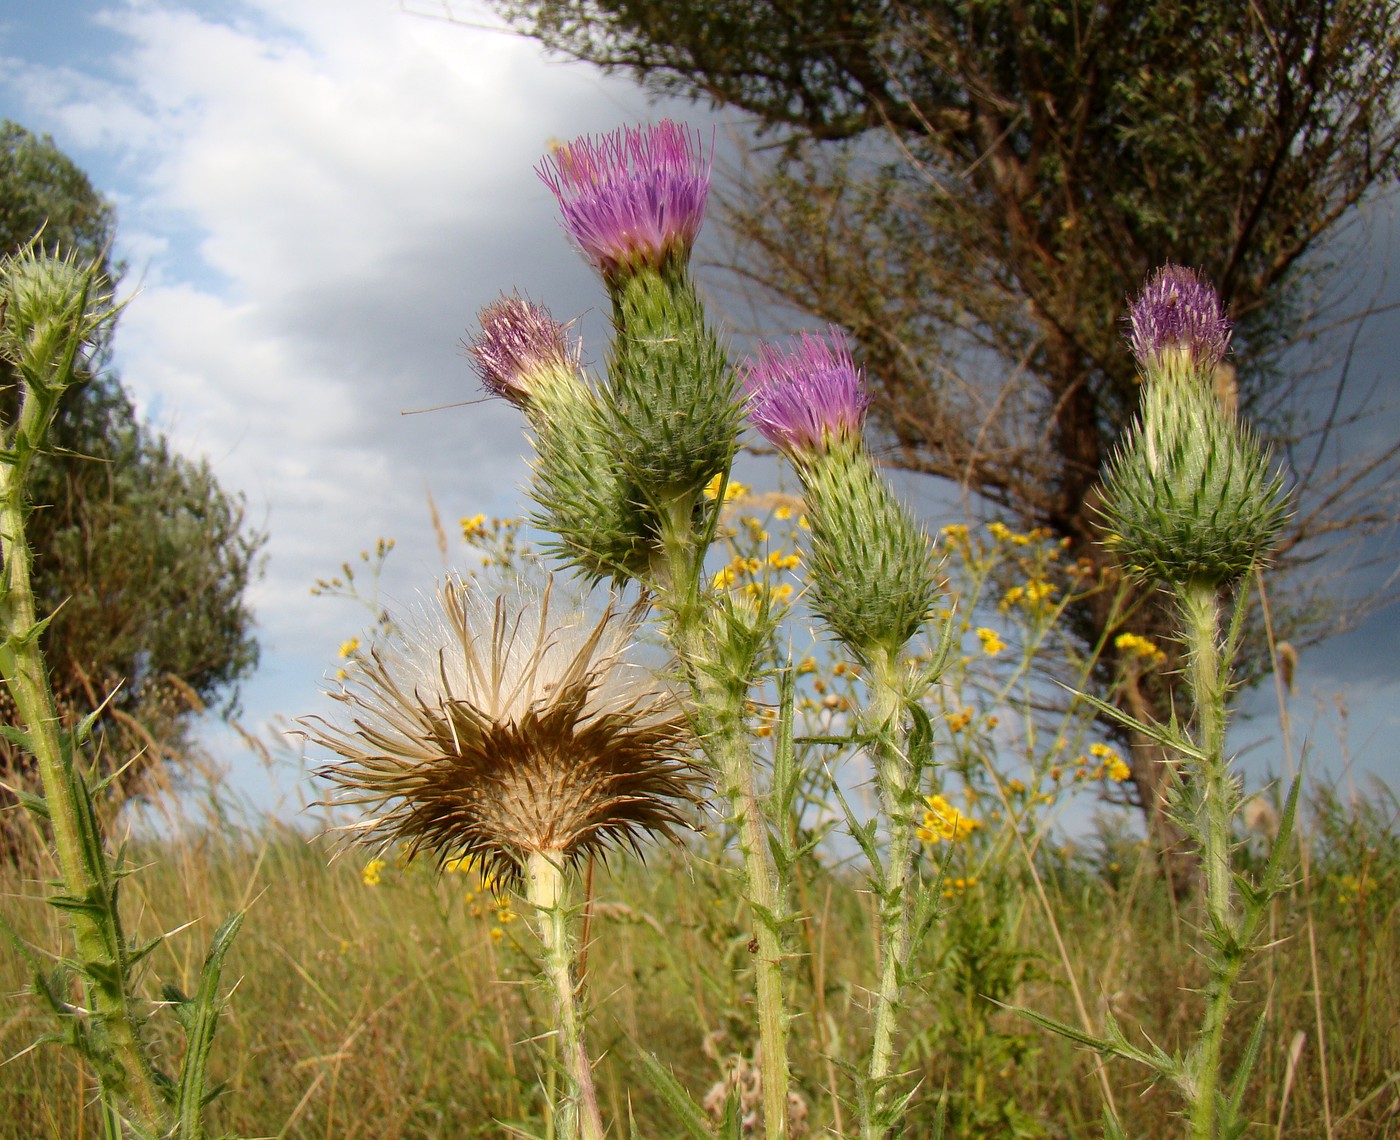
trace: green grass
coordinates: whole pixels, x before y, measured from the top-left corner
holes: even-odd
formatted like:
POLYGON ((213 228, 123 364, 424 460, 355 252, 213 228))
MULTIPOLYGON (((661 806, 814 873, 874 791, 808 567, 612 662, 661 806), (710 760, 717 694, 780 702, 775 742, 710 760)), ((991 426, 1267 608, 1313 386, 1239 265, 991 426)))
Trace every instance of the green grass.
MULTIPOLYGON (((387 866, 378 886, 364 884, 362 854, 330 859, 330 847, 268 822, 251 829, 224 824, 132 848, 143 869, 123 887, 127 921, 147 937, 199 915, 198 926, 172 936, 151 960, 146 993, 165 980, 192 987, 210 931, 235 908, 251 908, 224 975, 234 990, 215 1045, 211 1071, 229 1087, 212 1112, 212 1133, 252 1137, 377 1138, 503 1136, 502 1120, 542 1127, 542 1083, 553 1078, 546 1045, 530 1040, 543 1023, 545 996, 532 981, 531 942, 522 920, 498 927, 489 896, 466 900, 472 877, 387 866)), ((1368 1138, 1400 1135, 1400 851, 1394 799, 1381 795, 1352 807, 1324 794, 1309 813, 1307 875, 1273 917, 1275 940, 1247 976, 1232 1023, 1237 1050, 1271 991, 1266 1047, 1245 1103, 1257 1136, 1368 1138)), ((957 849, 948 877, 976 880, 951 892, 919 964, 927 973, 902 1020, 905 1065, 919 1080, 907 1135, 929 1136, 939 1095, 945 1095, 951 1136, 1097 1136, 1101 1110, 1095 1057, 1039 1030, 989 998, 1079 1024, 1065 964, 1025 863, 979 863, 994 846, 989 836, 957 849)), ((753 1044, 748 925, 718 850, 652 851, 647 866, 598 872, 587 976, 600 1098, 614 1135, 677 1136, 680 1131, 637 1068, 638 1048, 655 1053, 699 1099, 753 1044)), ((1170 1050, 1186 1042, 1197 1020, 1199 974, 1190 906, 1178 914, 1134 846, 1085 847, 1081 853, 1045 852, 1036 866, 1092 1019, 1111 1007, 1123 1025, 1170 1050)), ((813 1134, 852 1117, 830 1094, 851 1095, 845 1064, 859 1064, 869 1025, 866 990, 875 960, 870 917, 857 875, 812 861, 800 866, 796 895, 805 917, 793 930, 793 1063, 813 1134)), ((12 947, 0 951, 0 1053, 0 1138, 98 1138, 90 1081, 66 1052, 47 1045, 19 1055, 50 1027, 12 947)), ((0 868, 4 913, 24 937, 48 950, 66 944, 53 912, 39 900, 45 866, 0 868)), ((1172 1091, 1146 1087, 1137 1071, 1115 1061, 1107 1079, 1130 1136, 1179 1135, 1172 1091)))

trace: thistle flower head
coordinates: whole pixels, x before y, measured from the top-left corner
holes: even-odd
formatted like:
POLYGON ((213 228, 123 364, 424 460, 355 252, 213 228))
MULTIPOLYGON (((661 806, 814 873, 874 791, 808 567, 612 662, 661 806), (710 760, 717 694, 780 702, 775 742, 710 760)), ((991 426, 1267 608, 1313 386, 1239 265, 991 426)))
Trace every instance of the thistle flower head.
POLYGON ((346 829, 369 839, 401 841, 411 853, 429 850, 440 862, 467 856, 504 881, 516 880, 532 853, 571 861, 618 847, 636 848, 646 835, 672 835, 699 797, 699 774, 687 758, 692 741, 675 698, 622 656, 642 615, 609 609, 595 621, 555 616, 549 588, 537 595, 506 593, 489 598, 479 586, 453 581, 442 587, 439 610, 403 624, 398 642, 363 656, 336 698, 348 708, 348 724, 336 726, 314 717, 305 721, 310 739, 340 756, 318 773, 340 788, 335 804, 367 806, 371 817, 346 829))
POLYGON ((505 295, 483 308, 478 316, 482 331, 465 346, 486 390, 521 407, 529 402, 531 391, 542 376, 561 373, 572 376, 578 369, 578 347, 570 344, 566 327, 553 318, 548 310, 514 294, 505 295))
POLYGON ((1190 359, 1196 371, 1209 375, 1222 360, 1228 348, 1231 332, 1230 322, 1223 316, 1218 294, 1191 269, 1170 263, 1157 270, 1129 309, 1129 343, 1143 370, 1159 369, 1169 353, 1183 353, 1190 359))
POLYGON ((697 134, 667 118, 654 125, 624 128, 597 138, 585 136, 556 148, 535 170, 558 200, 565 228, 589 260, 608 280, 643 266, 659 268, 674 256, 686 260, 702 225, 709 187, 710 167, 704 159, 697 134))
POLYGON ((838 328, 830 329, 830 342, 804 332, 795 350, 785 353, 769 345, 760 345, 757 358, 749 363, 745 380, 750 422, 771 442, 794 459, 825 451, 835 442, 852 446, 860 440, 866 412, 870 403, 862 371, 856 367, 838 328))

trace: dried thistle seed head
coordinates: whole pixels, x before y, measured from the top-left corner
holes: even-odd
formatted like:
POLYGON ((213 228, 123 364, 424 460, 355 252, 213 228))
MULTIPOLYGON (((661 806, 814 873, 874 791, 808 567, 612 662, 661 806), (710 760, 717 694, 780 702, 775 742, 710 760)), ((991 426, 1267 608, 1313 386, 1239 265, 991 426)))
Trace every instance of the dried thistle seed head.
POLYGON ((370 818, 346 828, 366 841, 399 841, 412 853, 425 849, 441 861, 468 856, 503 880, 516 880, 531 853, 546 853, 570 860, 620 847, 636 848, 647 835, 673 836, 701 795, 701 776, 689 759, 693 742, 675 697, 623 656, 642 615, 610 608, 595 620, 558 613, 548 588, 536 596, 517 591, 488 597, 479 586, 451 581, 440 590, 438 611, 403 623, 399 640, 362 658, 336 698, 347 707, 347 721, 336 726, 314 717, 305 721, 308 737, 341 757, 318 771, 339 788, 333 804, 365 806, 370 818))

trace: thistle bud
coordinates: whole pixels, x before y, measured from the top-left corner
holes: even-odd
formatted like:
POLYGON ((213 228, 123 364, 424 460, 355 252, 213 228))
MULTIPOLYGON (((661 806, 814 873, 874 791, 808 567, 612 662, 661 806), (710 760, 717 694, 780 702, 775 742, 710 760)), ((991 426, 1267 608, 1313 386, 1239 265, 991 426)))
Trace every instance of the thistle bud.
POLYGON ((79 263, 75 258, 47 257, 33 244, 0 260, 0 353, 17 367, 27 387, 38 391, 61 387, 77 378, 74 366, 81 348, 104 321, 109 320, 115 311, 110 296, 100 290, 105 283, 94 266, 79 263))
POLYGON ((1156 274, 1132 309, 1130 342, 1145 372, 1141 411, 1105 474, 1102 513, 1108 525, 1107 542, 1139 576, 1175 585, 1205 581, 1218 587, 1234 583, 1268 555, 1288 514, 1282 476, 1273 466, 1268 449, 1219 402, 1211 383, 1230 336, 1215 293, 1189 271, 1170 265, 1156 274))
POLYGON ((833 345, 806 334, 790 354, 764 345, 746 372, 749 421, 789 458, 803 483, 812 533, 810 565, 814 608, 837 637, 862 661, 897 653, 927 620, 938 591, 930 539, 894 495, 862 446, 861 432, 869 401, 862 375, 839 340, 833 345))
POLYGON ((583 377, 577 346, 570 344, 566 329, 543 308, 513 295, 488 305, 480 314, 481 333, 466 346, 486 389, 523 409, 533 430, 536 458, 533 467, 532 495, 543 509, 534 521, 558 537, 553 552, 591 578, 622 581, 637 574, 648 562, 647 532, 637 505, 640 497, 619 467, 606 411, 583 377))
POLYGON ((723 348, 706 322, 703 306, 686 266, 704 217, 710 171, 696 136, 668 119, 653 126, 624 129, 598 139, 582 138, 558 148, 537 170, 558 200, 566 229, 602 276, 611 295, 616 336, 604 396, 610 407, 617 457, 631 482, 647 491, 660 506, 693 496, 730 463, 738 430, 739 413, 734 382, 723 348))
POLYGON ((525 410, 548 389, 562 384, 566 387, 575 384, 580 368, 578 347, 570 344, 566 326, 554 319, 547 309, 512 294, 501 298, 482 309, 479 315, 481 332, 466 345, 485 389, 525 410))

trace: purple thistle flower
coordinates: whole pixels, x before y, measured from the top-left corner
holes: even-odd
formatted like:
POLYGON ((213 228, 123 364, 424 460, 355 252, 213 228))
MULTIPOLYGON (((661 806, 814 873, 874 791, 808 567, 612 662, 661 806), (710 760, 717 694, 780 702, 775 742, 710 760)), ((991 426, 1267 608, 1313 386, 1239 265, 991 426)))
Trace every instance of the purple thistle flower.
POLYGON ((667 118, 652 126, 625 128, 597 138, 583 137, 556 148, 535 170, 560 203, 565 229, 606 279, 637 265, 659 266, 671 255, 687 256, 701 228, 709 189, 710 167, 704 160, 698 136, 667 118))
POLYGON ((482 332, 465 346, 485 389, 521 407, 528 401, 532 378, 547 370, 574 372, 578 362, 577 347, 571 347, 564 327, 544 308, 513 294, 489 304, 478 314, 482 332))
POLYGON ((793 457, 826 451, 834 440, 853 444, 860 439, 865 415, 871 401, 865 389, 863 373, 855 365, 838 327, 829 329, 833 344, 804 332, 796 349, 786 354, 767 344, 759 347, 757 359, 748 363, 745 381, 749 420, 769 441, 793 457))
POLYGON ((1191 269, 1176 264, 1169 264, 1158 269, 1130 307, 1128 318, 1131 330, 1128 338, 1134 354, 1144 368, 1150 367, 1169 350, 1180 349, 1190 353, 1200 371, 1211 372, 1222 360, 1228 348, 1231 332, 1230 322, 1223 316, 1217 292, 1191 269))

